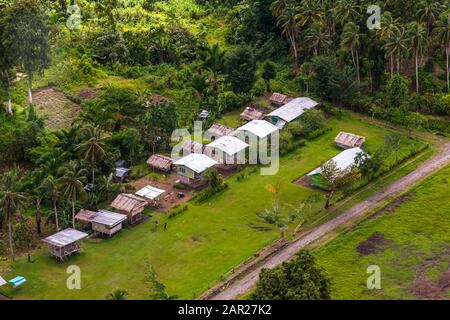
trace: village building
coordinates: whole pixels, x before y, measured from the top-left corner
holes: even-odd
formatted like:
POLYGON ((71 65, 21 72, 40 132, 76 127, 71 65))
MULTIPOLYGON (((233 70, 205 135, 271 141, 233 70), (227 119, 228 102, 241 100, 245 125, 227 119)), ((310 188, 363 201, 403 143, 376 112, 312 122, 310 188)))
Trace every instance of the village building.
POLYGON ((154 154, 147 160, 147 164, 155 170, 162 172, 170 172, 172 169, 173 161, 171 158, 161 155, 157 154, 154 154))
POLYGON ((319 104, 310 98, 303 97, 301 98, 296 98, 279 108, 270 113, 265 118, 280 129, 281 129, 288 123, 293 121, 297 119, 307 110, 315 107, 319 104))
POLYGON ((145 206, 146 206, 148 202, 132 194, 122 193, 117 196, 110 206, 114 209, 119 213, 126 215, 130 224, 134 223, 139 220, 140 215, 144 210, 145 206))
POLYGON ((340 147, 344 149, 346 149, 358 147, 362 147, 362 146, 365 142, 365 137, 350 133, 344 132, 343 131, 339 133, 335 139, 336 144, 340 147))
MULTIPOLYGON (((346 173, 350 171, 355 165, 355 161, 359 153, 366 154, 361 148, 358 147, 354 148, 345 150, 328 161, 334 161, 334 162, 341 173, 346 173)), ((312 182, 311 180, 312 185, 321 186, 321 177, 322 169, 323 168, 319 167, 307 174, 307 176, 312 177, 312 182)))
POLYGON ((291 100, 288 96, 277 92, 274 92, 269 99, 271 104, 275 106, 279 107, 287 103, 291 100))
POLYGON ((198 142, 190 140, 187 140, 183 142, 182 147, 182 156, 188 155, 193 153, 198 154, 202 154, 204 150, 204 145, 198 142))
POLYGON ((126 177, 131 170, 131 169, 126 167, 125 165, 125 161, 123 160, 119 160, 115 162, 115 177, 121 181, 122 183, 126 177))
POLYGON ((194 188, 200 187, 206 183, 206 179, 203 175, 208 169, 214 167, 217 163, 215 160, 203 154, 198 154, 192 153, 187 156, 180 159, 173 163, 177 166, 177 170, 179 177, 180 183, 181 183, 194 188))
POLYGON ((234 131, 234 129, 222 124, 216 123, 215 123, 206 131, 205 132, 205 139, 215 140, 221 137, 229 135, 230 133, 234 131))
POLYGON ((86 210, 81 210, 74 218, 82 223, 90 226, 92 230, 100 234, 111 236, 113 235, 122 229, 122 223, 127 219, 126 215, 113 212, 105 210, 101 210, 97 212, 86 210))
POLYGON ((63 261, 67 259, 71 254, 81 251, 80 241, 89 235, 85 233, 71 228, 69 228, 64 230, 50 236, 42 240, 44 242, 50 245, 49 248, 49 252, 54 256, 63 261))
POLYGON ((249 107, 246 107, 244 111, 240 114, 240 118, 245 121, 260 120, 264 118, 264 112, 261 111, 253 107, 249 107))
POLYGON ((230 169, 234 168, 237 164, 245 164, 245 149, 248 148, 248 144, 241 140, 235 137, 231 136, 225 136, 217 139, 211 143, 207 145, 207 154, 218 163, 218 167, 224 169, 230 169))
MULTIPOLYGON (((264 120, 253 120, 240 127, 236 131, 236 136, 242 140, 244 140, 243 136, 246 137, 256 137, 257 141, 261 139, 265 139, 273 133, 279 130, 276 126, 264 120)), ((247 143, 247 141, 251 141, 251 139, 245 139, 247 143)))

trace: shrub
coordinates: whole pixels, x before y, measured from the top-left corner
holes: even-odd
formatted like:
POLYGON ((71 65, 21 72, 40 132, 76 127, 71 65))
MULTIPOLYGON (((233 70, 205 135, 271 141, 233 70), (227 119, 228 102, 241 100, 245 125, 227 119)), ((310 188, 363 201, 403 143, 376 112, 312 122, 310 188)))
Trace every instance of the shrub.
POLYGON ((167 213, 167 217, 170 219, 172 219, 178 216, 184 212, 188 210, 188 205, 179 205, 173 208, 167 213))

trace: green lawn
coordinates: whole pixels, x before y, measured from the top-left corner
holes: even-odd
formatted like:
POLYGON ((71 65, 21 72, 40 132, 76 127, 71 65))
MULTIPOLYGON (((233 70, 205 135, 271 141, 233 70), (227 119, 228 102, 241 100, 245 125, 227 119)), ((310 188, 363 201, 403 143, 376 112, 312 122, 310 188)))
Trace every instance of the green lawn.
MULTIPOLYGON (((411 289, 420 287, 415 280, 416 275, 421 275, 421 288, 433 288, 444 272, 448 272, 450 265, 450 208, 447 204, 450 191, 450 166, 426 180, 411 191, 410 199, 400 204, 396 209, 374 219, 365 221, 351 232, 342 235, 316 251, 319 263, 328 271, 334 283, 333 299, 400 299, 423 298, 412 293, 411 289), (384 238, 385 244, 377 247, 380 252, 362 256, 357 250, 358 247, 375 233, 380 233, 384 238), (366 286, 367 275, 366 268, 370 265, 378 265, 381 269, 381 290, 368 290, 366 286)), ((445 292, 441 292, 442 297, 450 299, 450 289, 445 292)))
MULTIPOLYGON (((190 204, 188 211, 173 219, 168 221, 168 230, 152 232, 153 220, 151 219, 141 225, 127 229, 111 239, 84 241, 84 254, 72 257, 68 263, 61 264, 49 257, 44 248, 34 256, 35 263, 27 263, 25 257, 17 260, 8 276, 22 275, 29 279, 27 283, 17 290, 7 292, 11 297, 27 299, 80 299, 85 298, 100 299, 116 288, 128 289, 131 298, 146 299, 148 290, 145 283, 145 263, 149 262, 155 269, 171 294, 183 298, 194 298, 219 281, 234 267, 246 260, 279 237, 279 232, 273 228, 265 231, 258 227, 265 226, 255 214, 256 210, 268 207, 272 204, 272 196, 264 187, 269 183, 280 184, 282 193, 281 200, 283 212, 287 212, 317 191, 300 187, 291 183, 341 151, 334 146, 333 138, 341 129, 366 136, 367 140, 366 149, 372 151, 383 145, 383 138, 390 130, 365 123, 354 117, 346 116, 341 119, 333 119, 328 121, 333 130, 315 141, 308 142, 306 146, 281 159, 279 174, 272 176, 260 176, 259 171, 249 175, 244 181, 238 181, 234 178, 229 179, 229 189, 200 205, 190 204), (82 290, 66 290, 66 267, 72 264, 80 266, 82 274, 82 290)), ((422 143, 406 138, 403 144, 403 149, 414 148, 422 143)), ((317 203, 313 208, 313 213, 322 208, 323 203, 317 203)), ((159 216, 154 218, 165 222, 165 217, 159 216)))

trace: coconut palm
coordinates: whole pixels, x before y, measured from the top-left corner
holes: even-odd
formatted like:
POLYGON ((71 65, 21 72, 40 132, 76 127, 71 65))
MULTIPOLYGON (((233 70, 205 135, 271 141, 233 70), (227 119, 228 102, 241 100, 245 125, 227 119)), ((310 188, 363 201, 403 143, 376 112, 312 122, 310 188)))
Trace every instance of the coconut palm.
MULTIPOLYGON (((383 46, 386 51, 387 47, 391 47, 395 34, 398 30, 399 22, 397 19, 393 19, 391 12, 383 12, 381 19, 381 26, 377 33, 378 38, 385 44, 383 46)), ((394 56, 392 51, 390 52, 386 52, 389 58, 390 62, 390 72, 392 77, 394 70, 394 56)))
POLYGON ((359 54, 360 40, 363 35, 359 33, 360 29, 356 24, 352 22, 348 22, 344 27, 343 31, 341 35, 341 48, 346 51, 351 53, 352 60, 355 68, 356 69, 358 84, 360 84, 360 73, 359 54))
POLYGON ((310 47, 312 47, 316 56, 320 54, 322 48, 325 49, 329 48, 331 44, 331 39, 329 33, 325 32, 325 31, 320 23, 314 23, 306 30, 304 35, 305 41, 310 47))
POLYGON ((354 22, 359 20, 361 16, 360 9, 361 11, 361 9, 360 5, 356 4, 354 0, 338 0, 335 7, 334 8, 334 15, 336 20, 339 24, 344 25, 348 22, 354 22))
POLYGON ((55 218, 55 223, 57 232, 60 230, 59 225, 59 221, 57 205, 60 196, 60 192, 59 187, 57 181, 54 176, 50 175, 49 174, 42 182, 39 189, 43 191, 44 196, 45 196, 51 200, 55 218))
POLYGON ((449 76, 450 68, 449 64, 450 56, 450 11, 446 11, 440 15, 440 19, 437 22, 434 30, 433 31, 433 35, 437 42, 439 43, 442 50, 445 54, 446 58, 446 73, 447 87, 447 91, 450 92, 450 87, 449 76))
POLYGON ((224 52, 220 48, 219 44, 215 44, 207 47, 201 54, 202 55, 203 67, 209 71, 210 76, 210 80, 211 92, 216 96, 218 89, 218 75, 223 66, 224 52))
POLYGON ((293 55, 294 61, 294 71, 296 72, 298 69, 298 46, 297 41, 300 30, 297 19, 298 18, 297 11, 297 6, 295 1, 286 1, 286 3, 283 10, 279 11, 279 15, 277 17, 277 25, 281 27, 282 31, 282 35, 286 37, 290 43, 293 55))
POLYGON ((400 66, 402 58, 408 54, 409 48, 409 43, 406 30, 402 25, 400 25, 393 29, 392 36, 385 41, 384 47, 387 56, 391 57, 392 61, 391 74, 393 74, 393 67, 394 59, 396 60, 397 70, 397 74, 400 73, 400 66))
POLYGON ((408 25, 408 31, 410 46, 414 54, 415 64, 416 86, 416 92, 419 93, 419 60, 424 53, 428 46, 428 42, 427 33, 426 29, 423 23, 413 22, 408 25))
POLYGON ((78 167, 78 166, 74 161, 70 161, 70 162, 60 169, 59 172, 62 175, 57 181, 61 191, 61 196, 69 201, 71 205, 72 211, 72 225, 75 229, 75 206, 76 202, 80 200, 82 201, 86 199, 86 193, 84 189, 84 184, 86 181, 87 170, 78 167))
POLYGON ((286 8, 289 2, 292 2, 289 0, 277 0, 273 2, 272 3, 270 8, 271 10, 273 15, 276 17, 280 16, 286 8))
POLYGON ((8 227, 8 234, 10 251, 13 262, 15 258, 13 244, 13 230, 12 225, 13 219, 13 215, 26 206, 28 200, 27 196, 24 192, 20 192, 20 179, 18 176, 16 167, 13 167, 10 171, 4 174, 0 181, 0 211, 3 215, 7 223, 8 227))
POLYGON ((439 16, 445 7, 439 2, 435 0, 423 0, 418 3, 419 7, 417 11, 417 16, 420 22, 426 23, 426 30, 427 30, 426 34, 429 36, 431 32, 434 22, 439 18, 439 16))
POLYGON ((320 3, 316 0, 303 0, 300 6, 297 7, 298 12, 296 18, 300 27, 304 27, 311 24, 316 23, 322 22, 324 17, 324 13, 321 9, 320 3))
POLYGON ((84 157, 84 159, 90 163, 92 172, 92 184, 95 184, 95 168, 97 163, 105 158, 106 154, 105 149, 105 138, 101 130, 98 127, 88 126, 81 130, 80 135, 84 141, 77 145, 75 149, 78 153, 84 157))

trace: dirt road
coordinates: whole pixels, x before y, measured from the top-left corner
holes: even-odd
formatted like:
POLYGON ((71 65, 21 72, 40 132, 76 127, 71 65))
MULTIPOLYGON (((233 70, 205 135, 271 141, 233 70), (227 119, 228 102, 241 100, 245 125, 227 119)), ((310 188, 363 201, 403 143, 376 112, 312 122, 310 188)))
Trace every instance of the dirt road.
POLYGON ((233 300, 251 290, 257 283, 259 274, 262 268, 272 268, 291 258, 301 249, 328 234, 333 230, 362 216, 369 211, 374 209, 388 197, 395 197, 411 188, 419 182, 438 171, 450 163, 450 142, 441 140, 440 151, 432 158, 427 161, 405 176, 393 183, 385 189, 375 194, 351 208, 341 215, 313 229, 300 237, 281 249, 276 253, 260 263, 257 267, 248 272, 243 274, 233 283, 219 292, 217 291, 205 296, 205 299, 216 300, 233 300))

